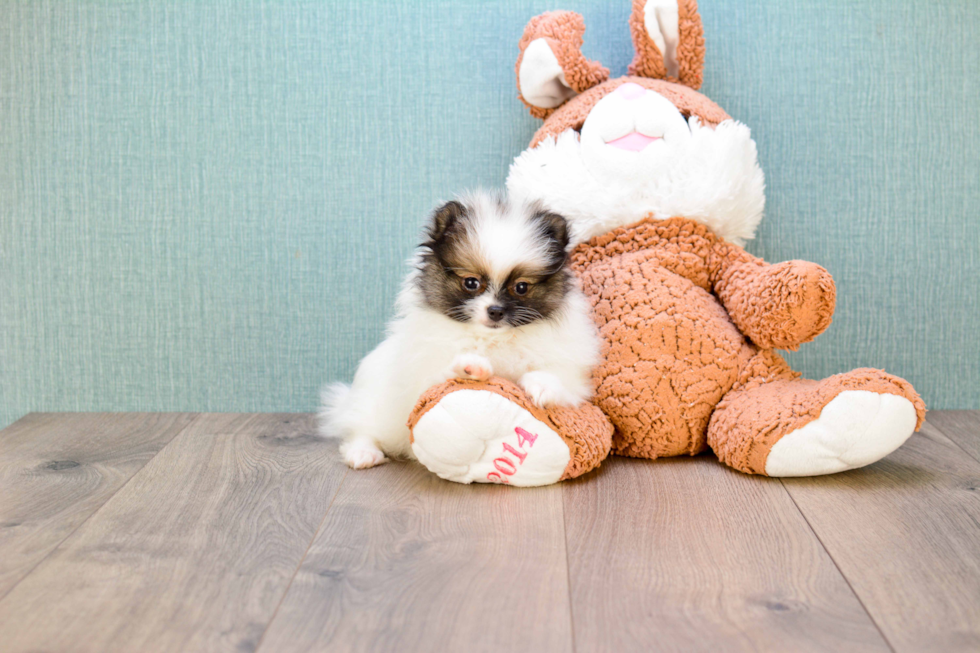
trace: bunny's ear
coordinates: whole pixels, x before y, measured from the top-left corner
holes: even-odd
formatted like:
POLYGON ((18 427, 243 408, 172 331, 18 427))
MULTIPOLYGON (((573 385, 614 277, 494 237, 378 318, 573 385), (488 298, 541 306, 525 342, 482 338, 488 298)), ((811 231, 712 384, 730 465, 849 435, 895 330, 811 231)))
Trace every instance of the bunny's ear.
POLYGON ((628 68, 629 74, 678 82, 697 90, 701 86, 704 57, 704 45, 703 30, 696 0, 633 0, 633 10, 629 22, 636 55, 628 68))
POLYGON ((599 63, 587 60, 580 52, 585 26, 583 18, 577 13, 566 11, 554 11, 537 16, 528 23, 519 44, 520 52, 516 65, 519 98, 528 106, 533 116, 543 119, 572 97, 608 79, 609 71, 599 63))

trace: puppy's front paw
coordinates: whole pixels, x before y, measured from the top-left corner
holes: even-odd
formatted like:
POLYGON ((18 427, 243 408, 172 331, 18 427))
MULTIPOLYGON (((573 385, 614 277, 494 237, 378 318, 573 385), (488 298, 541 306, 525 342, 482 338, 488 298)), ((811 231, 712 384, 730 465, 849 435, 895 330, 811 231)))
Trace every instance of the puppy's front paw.
POLYGON ((579 405, 583 400, 583 398, 568 390, 556 375, 547 372, 535 371, 524 374, 519 383, 532 401, 538 406, 542 408, 555 405, 560 405, 572 407, 579 405))
POLYGON ((456 378, 485 381, 493 375, 493 370, 490 361, 481 355, 472 353, 460 354, 455 358, 451 369, 453 374, 456 378))
POLYGON ((359 439, 348 442, 341 446, 340 451, 345 462, 351 469, 366 469, 387 462, 387 459, 384 454, 374 443, 367 440, 359 439))

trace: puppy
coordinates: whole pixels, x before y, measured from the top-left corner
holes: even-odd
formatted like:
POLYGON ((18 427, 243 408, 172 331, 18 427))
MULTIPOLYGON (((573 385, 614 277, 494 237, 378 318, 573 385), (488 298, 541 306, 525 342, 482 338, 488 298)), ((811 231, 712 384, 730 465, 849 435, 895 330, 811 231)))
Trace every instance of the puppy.
POLYGON ((600 344, 589 305, 567 265, 569 234, 564 218, 537 205, 510 204, 503 195, 477 191, 445 204, 434 211, 422 243, 411 260, 412 269, 402 285, 386 339, 361 361, 351 386, 336 383, 324 389, 319 429, 324 436, 344 438, 340 451, 350 468, 367 468, 385 462, 387 456, 413 459, 406 420, 423 391, 450 378, 485 380, 495 375, 518 383, 538 406, 579 405, 592 394, 591 370, 598 361, 600 344))

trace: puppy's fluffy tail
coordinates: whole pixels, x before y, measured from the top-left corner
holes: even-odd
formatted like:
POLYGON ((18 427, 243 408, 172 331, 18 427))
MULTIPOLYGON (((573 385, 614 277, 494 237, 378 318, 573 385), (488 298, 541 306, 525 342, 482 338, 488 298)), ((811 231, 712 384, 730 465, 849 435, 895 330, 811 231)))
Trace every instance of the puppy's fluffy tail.
POLYGON ((325 438, 344 438, 349 434, 352 426, 350 412, 351 385, 338 382, 326 386, 321 392, 321 405, 318 415, 318 433, 325 438))

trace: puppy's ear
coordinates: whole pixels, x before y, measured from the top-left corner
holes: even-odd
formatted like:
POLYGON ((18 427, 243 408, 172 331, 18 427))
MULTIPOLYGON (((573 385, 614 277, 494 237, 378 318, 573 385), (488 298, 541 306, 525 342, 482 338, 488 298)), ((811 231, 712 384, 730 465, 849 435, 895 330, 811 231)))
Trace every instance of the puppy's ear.
POLYGON ((433 212, 427 232, 428 237, 432 241, 437 241, 445 235, 453 230, 466 215, 466 209, 459 201, 452 200, 439 207, 433 212))
POLYGON ((559 214, 545 210, 541 210, 535 214, 535 219, 541 223, 544 234, 555 242, 563 252, 566 251, 569 244, 568 224, 565 218, 559 214))

